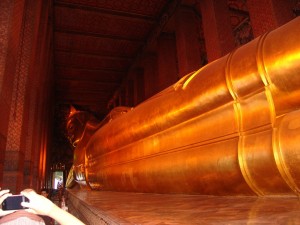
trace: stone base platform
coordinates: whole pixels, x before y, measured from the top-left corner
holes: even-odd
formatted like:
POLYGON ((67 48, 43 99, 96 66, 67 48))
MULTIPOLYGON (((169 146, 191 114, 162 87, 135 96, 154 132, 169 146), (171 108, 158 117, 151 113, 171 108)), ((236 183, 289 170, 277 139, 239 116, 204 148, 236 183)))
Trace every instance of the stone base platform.
POLYGON ((300 201, 298 197, 232 197, 234 196, 226 197, 187 195, 153 194, 137 193, 90 191, 86 190, 67 190, 67 203, 70 212, 82 220, 84 223, 93 225, 110 224, 115 225, 140 224, 144 224, 148 225, 152 224, 163 225, 172 224, 181 225, 185 224, 190 225, 198 224, 205 225, 238 225, 242 224, 253 225, 269 224, 292 225, 300 224, 300 201))

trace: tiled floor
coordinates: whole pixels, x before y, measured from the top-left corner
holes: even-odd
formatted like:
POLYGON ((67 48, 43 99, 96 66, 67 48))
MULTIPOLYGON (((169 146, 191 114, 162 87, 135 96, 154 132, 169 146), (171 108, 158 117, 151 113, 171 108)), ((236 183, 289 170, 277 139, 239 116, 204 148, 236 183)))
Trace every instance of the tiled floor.
MULTIPOLYGON (((296 197, 225 197, 182 195, 141 194, 137 193, 111 192, 81 191, 69 190, 68 196, 70 204, 77 201, 77 208, 82 207, 89 208, 94 212, 93 214, 84 214, 84 217, 91 217, 91 215, 98 217, 98 221, 102 220, 98 224, 157 224, 161 225, 172 224, 221 224, 232 225, 245 224, 249 225, 284 224, 291 225, 296 224, 300 224, 300 200, 296 197)), ((90 224, 97 224, 97 218, 90 219, 90 224)))

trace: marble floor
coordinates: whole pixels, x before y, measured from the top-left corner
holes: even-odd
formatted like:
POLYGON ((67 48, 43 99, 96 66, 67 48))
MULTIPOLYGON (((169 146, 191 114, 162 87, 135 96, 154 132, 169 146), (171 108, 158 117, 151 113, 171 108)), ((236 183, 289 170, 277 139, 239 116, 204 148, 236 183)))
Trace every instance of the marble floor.
POLYGON ((300 201, 298 197, 225 197, 185 195, 146 194, 138 193, 110 192, 75 190, 68 190, 67 198, 70 205, 70 211, 80 217, 86 224, 156 224, 160 225, 175 224, 201 224, 234 225, 245 224, 250 225, 285 224, 289 225, 300 224, 300 201))

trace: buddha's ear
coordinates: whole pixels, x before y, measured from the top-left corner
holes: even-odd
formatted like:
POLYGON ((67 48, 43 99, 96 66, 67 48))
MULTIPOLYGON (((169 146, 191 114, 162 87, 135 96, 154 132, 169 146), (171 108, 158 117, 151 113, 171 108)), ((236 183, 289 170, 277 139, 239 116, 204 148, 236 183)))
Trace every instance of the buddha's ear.
POLYGON ((71 105, 70 108, 70 115, 71 115, 76 112, 77 112, 77 111, 73 105, 71 105))

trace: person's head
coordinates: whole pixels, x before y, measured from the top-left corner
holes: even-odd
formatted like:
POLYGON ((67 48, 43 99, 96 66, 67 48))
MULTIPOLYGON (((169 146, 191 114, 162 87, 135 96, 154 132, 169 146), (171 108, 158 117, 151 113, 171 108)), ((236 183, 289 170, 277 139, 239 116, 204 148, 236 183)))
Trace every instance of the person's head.
POLYGON ((47 198, 48 197, 48 193, 47 189, 41 189, 41 195, 47 198))
POLYGON ((45 223, 43 219, 39 216, 35 214, 22 210, 19 210, 15 212, 2 217, 1 219, 0 217, 0 224, 5 225, 21 225, 19 224, 26 225, 45 225, 45 223))

